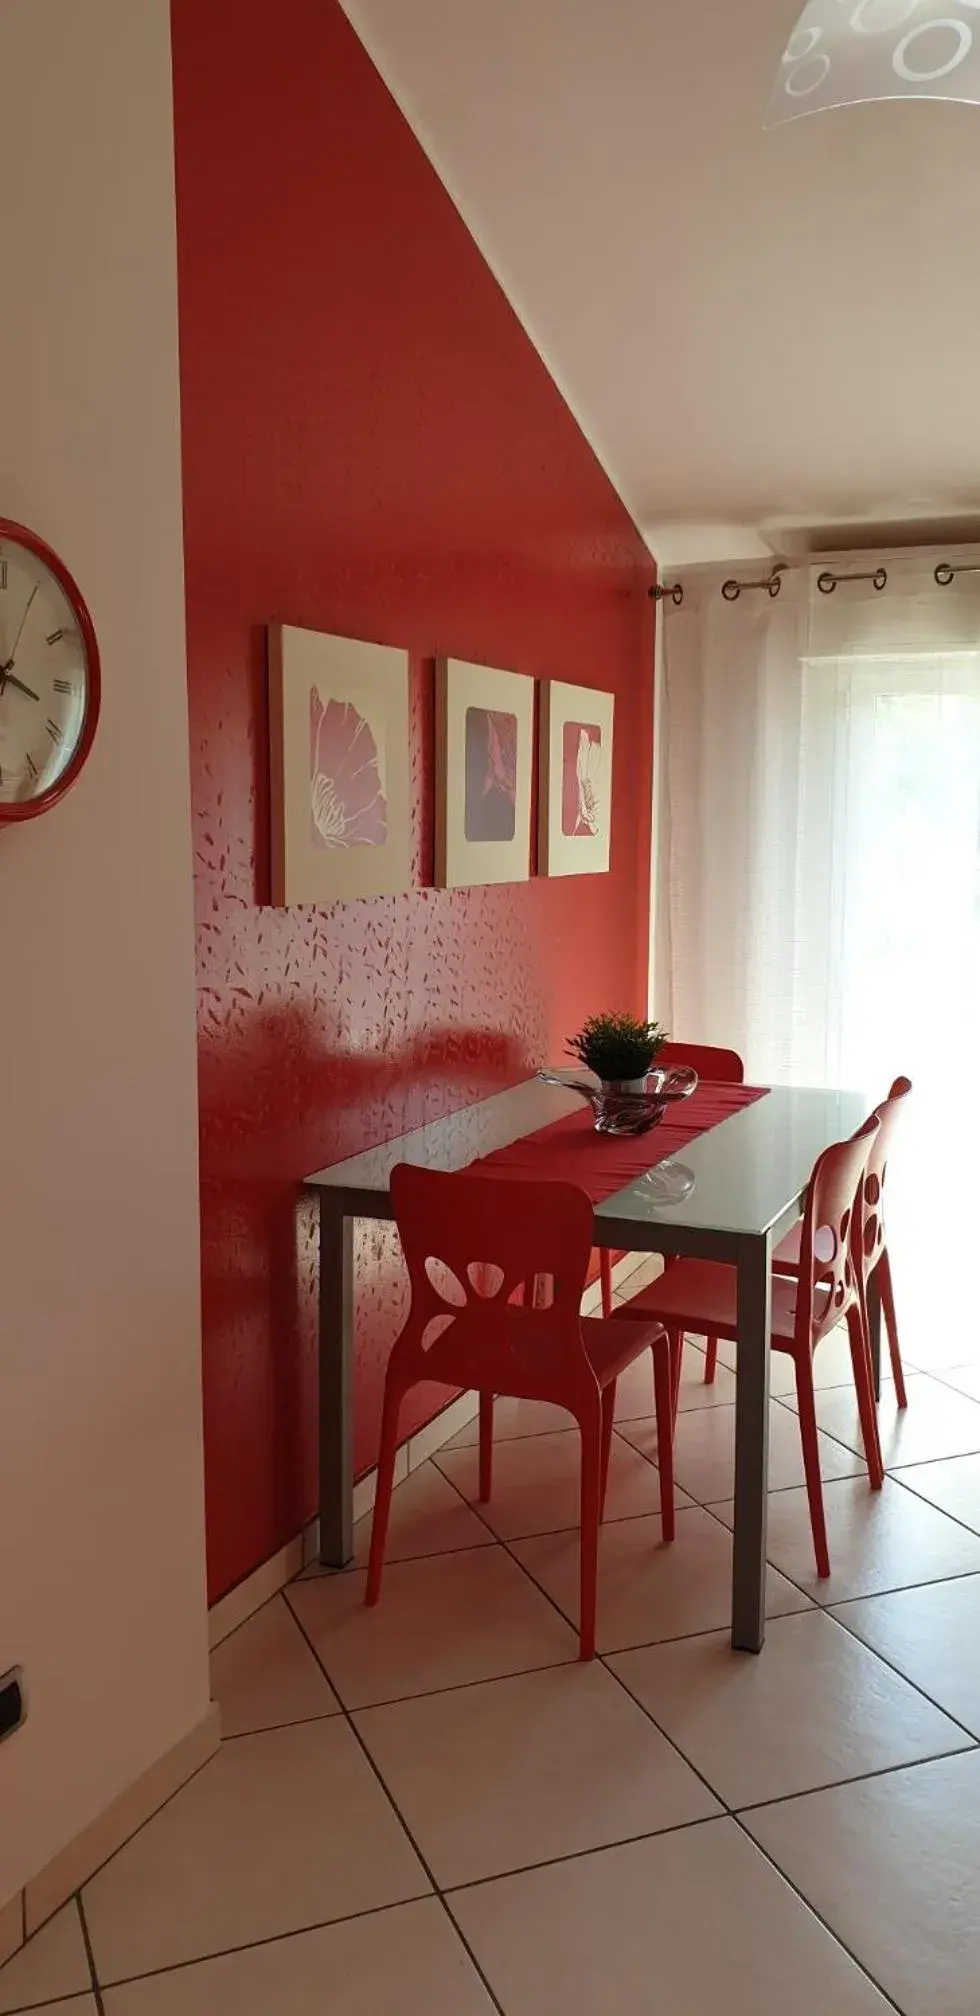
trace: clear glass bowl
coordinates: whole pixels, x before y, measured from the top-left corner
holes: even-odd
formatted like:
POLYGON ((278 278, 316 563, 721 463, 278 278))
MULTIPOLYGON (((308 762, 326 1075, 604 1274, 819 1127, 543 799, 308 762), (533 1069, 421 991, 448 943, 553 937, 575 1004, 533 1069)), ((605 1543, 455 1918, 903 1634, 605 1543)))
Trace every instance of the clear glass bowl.
POLYGON ((592 1107, 596 1131, 613 1135, 634 1136, 645 1133, 660 1123, 669 1105, 689 1097, 698 1085, 698 1073, 690 1067, 654 1068, 642 1080, 623 1083, 600 1081, 586 1073, 539 1071, 540 1081, 580 1094, 592 1107))

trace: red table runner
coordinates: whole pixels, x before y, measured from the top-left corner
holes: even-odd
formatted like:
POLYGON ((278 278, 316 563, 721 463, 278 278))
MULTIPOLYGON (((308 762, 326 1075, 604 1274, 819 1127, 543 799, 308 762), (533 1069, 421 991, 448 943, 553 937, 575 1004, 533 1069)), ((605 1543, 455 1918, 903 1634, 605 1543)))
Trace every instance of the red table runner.
POLYGON ((494 1152, 470 1166, 474 1169, 541 1180, 561 1180, 577 1184, 597 1205, 736 1112, 766 1095, 767 1088, 702 1081, 690 1098, 669 1108, 661 1124, 641 1136, 615 1136, 596 1132, 591 1109, 584 1101, 581 1109, 494 1152))

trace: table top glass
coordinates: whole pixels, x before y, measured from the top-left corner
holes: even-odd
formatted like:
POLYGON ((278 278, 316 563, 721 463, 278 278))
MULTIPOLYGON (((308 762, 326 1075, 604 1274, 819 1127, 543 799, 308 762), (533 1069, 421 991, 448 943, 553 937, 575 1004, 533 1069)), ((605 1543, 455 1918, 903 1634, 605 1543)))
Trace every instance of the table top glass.
MULTIPOLYGON (((595 1208, 597 1218, 640 1227, 661 1225, 756 1236, 778 1226, 800 1199, 817 1156, 826 1146, 855 1132, 874 1102, 856 1093, 777 1087, 686 1145, 668 1166, 683 1176, 687 1194, 669 1202, 664 1181, 642 1176, 595 1208)), ((400 1161, 453 1171, 582 1107, 578 1096, 532 1080, 317 1172, 305 1179, 310 1188, 343 1193, 346 1208, 354 1212, 386 1197, 392 1168, 400 1161)), ((651 1134, 651 1161, 656 1155, 656 1131, 651 1134)))

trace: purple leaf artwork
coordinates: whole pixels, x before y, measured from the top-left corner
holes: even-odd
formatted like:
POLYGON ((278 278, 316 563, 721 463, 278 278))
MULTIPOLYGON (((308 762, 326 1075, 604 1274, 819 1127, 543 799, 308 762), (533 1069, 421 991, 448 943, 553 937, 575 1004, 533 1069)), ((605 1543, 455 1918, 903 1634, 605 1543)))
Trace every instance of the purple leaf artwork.
POLYGON ((518 722, 514 714, 478 707, 467 707, 465 727, 465 780, 464 835, 468 842, 511 842, 515 838, 518 722))

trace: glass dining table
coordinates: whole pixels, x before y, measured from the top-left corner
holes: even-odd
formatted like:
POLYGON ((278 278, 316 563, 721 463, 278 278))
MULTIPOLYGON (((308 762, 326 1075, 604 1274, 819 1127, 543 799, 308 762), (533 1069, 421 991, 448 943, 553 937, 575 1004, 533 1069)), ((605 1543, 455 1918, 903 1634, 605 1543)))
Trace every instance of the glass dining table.
MULTIPOLYGON (((737 1267, 737 1358, 732 1621, 733 1647, 759 1653, 765 1639, 771 1251, 799 1215, 812 1166, 823 1148, 853 1133, 869 1111, 868 1100, 851 1092, 777 1087, 696 1137, 668 1163, 657 1160, 657 1133, 649 1135, 651 1169, 595 1206, 594 1244, 608 1249, 722 1260, 737 1267)), ((353 1557, 354 1220, 392 1220, 389 1184, 392 1168, 401 1161, 452 1171, 539 1131, 581 1105, 575 1093, 533 1079, 310 1175, 303 1186, 318 1196, 320 1229, 319 1324, 319 1553, 324 1566, 343 1569, 353 1557)), ((877 1314, 874 1310, 873 1356, 878 1356, 877 1314)))

